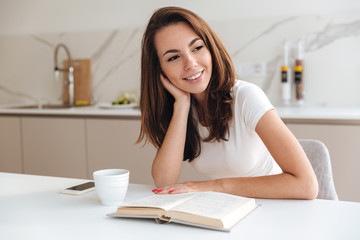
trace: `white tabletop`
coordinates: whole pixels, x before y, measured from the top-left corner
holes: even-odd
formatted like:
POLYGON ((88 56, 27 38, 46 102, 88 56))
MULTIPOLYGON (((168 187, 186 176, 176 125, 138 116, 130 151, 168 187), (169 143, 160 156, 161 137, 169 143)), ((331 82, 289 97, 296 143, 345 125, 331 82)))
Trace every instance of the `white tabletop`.
MULTIPOLYGON (((310 201, 296 200, 272 200, 256 199, 262 205, 234 227, 230 233, 180 225, 172 223, 164 225, 157 224, 151 219, 122 219, 106 217, 106 214, 116 211, 116 207, 102 206, 95 192, 90 193, 80 196, 65 195, 58 192, 64 188, 84 182, 85 180, 4 173, 0 173, 0 239, 120 239, 183 239, 213 239, 217 240, 226 239, 351 239, 360 239, 360 203, 350 202, 319 200, 310 201)), ((132 200, 152 194, 153 186, 149 185, 130 184, 126 201, 132 200)))

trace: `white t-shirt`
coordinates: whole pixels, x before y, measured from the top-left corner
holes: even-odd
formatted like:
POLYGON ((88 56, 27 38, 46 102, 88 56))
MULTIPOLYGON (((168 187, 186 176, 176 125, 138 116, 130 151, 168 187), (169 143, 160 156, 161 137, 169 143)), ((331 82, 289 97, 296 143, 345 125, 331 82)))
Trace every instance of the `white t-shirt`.
MULTIPOLYGON (((201 152, 199 157, 193 160, 190 164, 198 171, 208 176, 213 179, 229 177, 248 177, 269 175, 281 173, 281 169, 272 157, 260 138, 255 131, 255 127, 262 116, 269 110, 274 108, 263 91, 255 85, 241 80, 236 80, 232 91, 233 101, 233 116, 229 124, 229 134, 228 141, 201 142, 201 152)), ((199 134, 203 138, 208 136, 209 132, 207 128, 198 123, 199 134)), ((196 110, 195 112, 194 117, 197 118, 196 110)))

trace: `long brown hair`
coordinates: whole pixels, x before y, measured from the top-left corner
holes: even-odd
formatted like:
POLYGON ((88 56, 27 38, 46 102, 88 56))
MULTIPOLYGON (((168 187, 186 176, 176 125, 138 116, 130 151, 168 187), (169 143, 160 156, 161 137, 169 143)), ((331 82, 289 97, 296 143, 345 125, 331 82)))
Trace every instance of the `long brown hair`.
MULTIPOLYGON (((230 92, 235 80, 235 73, 232 61, 227 51, 219 39, 207 23, 196 14, 188 10, 178 7, 165 7, 157 10, 150 19, 142 39, 141 74, 141 97, 140 101, 141 119, 141 128, 139 137, 137 143, 141 142, 146 135, 147 140, 156 147, 160 148, 164 139, 173 114, 173 110, 174 98, 163 86, 160 80, 161 69, 155 46, 154 39, 157 32, 167 26, 181 22, 188 23, 202 39, 212 55, 212 74, 209 85, 206 90, 206 97, 205 116, 211 119, 209 129, 210 134, 202 141, 214 141, 227 140, 229 131, 229 127, 228 123, 232 116, 232 108, 231 110, 232 98, 230 92)), ((187 125, 186 139, 183 159, 190 161, 199 156, 201 149, 200 144, 202 140, 197 129, 197 123, 192 115, 194 104, 191 104, 187 125)))

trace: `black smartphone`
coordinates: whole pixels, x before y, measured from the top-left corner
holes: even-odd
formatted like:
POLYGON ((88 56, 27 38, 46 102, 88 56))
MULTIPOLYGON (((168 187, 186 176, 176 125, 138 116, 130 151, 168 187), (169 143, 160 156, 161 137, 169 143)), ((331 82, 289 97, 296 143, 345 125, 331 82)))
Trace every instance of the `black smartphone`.
POLYGON ((78 195, 86 193, 94 190, 95 189, 95 185, 94 182, 90 181, 85 183, 73 186, 65 189, 61 191, 61 193, 74 195, 78 195))

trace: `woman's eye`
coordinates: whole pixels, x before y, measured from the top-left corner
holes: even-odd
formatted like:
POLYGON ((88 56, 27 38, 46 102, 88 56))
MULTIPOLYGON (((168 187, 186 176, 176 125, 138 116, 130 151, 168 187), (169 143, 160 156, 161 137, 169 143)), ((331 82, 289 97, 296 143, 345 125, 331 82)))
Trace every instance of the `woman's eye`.
POLYGON ((193 50, 196 51, 197 51, 203 48, 203 46, 202 45, 197 47, 193 50))
POLYGON ((170 58, 167 60, 168 62, 176 60, 179 56, 175 55, 177 56, 174 56, 170 58))

